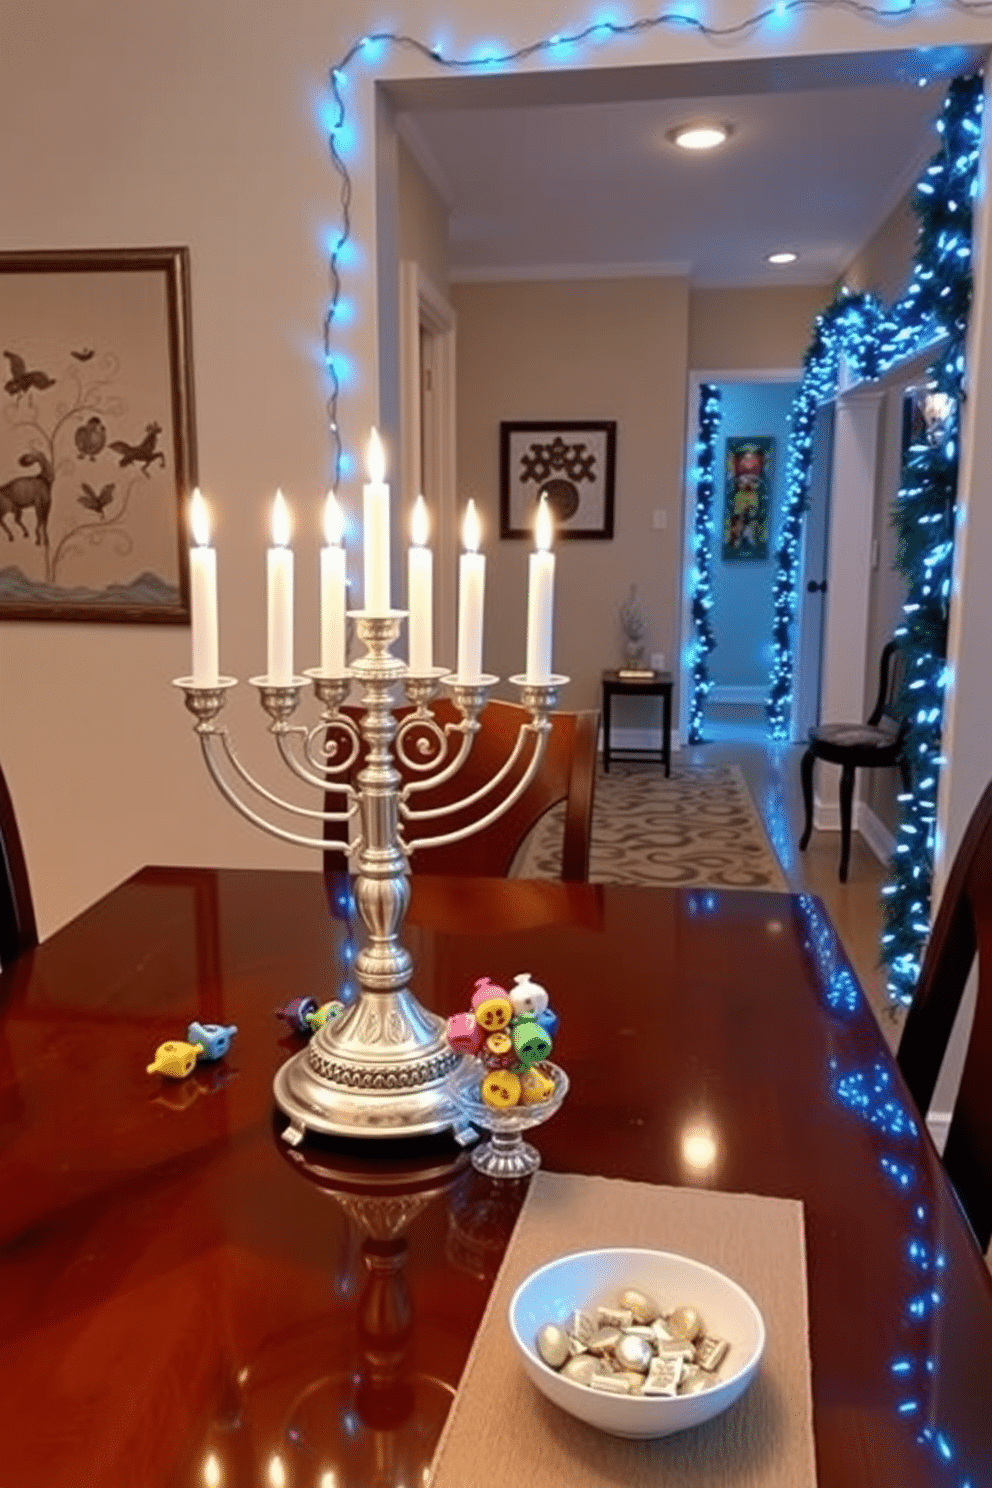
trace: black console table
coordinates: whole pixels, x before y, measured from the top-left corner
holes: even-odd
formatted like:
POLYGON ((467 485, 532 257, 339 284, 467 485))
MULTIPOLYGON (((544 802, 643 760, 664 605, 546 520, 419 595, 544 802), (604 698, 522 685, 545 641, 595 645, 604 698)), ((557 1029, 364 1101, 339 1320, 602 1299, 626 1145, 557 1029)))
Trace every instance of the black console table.
POLYGON ((661 743, 660 755, 667 778, 670 774, 671 740, 671 720, 673 679, 671 673, 655 672, 641 677, 623 676, 618 670, 609 670, 602 673, 603 752, 604 771, 608 773, 612 754, 627 757, 654 757, 655 750, 635 750, 613 751, 611 747, 611 704, 614 695, 659 696, 662 700, 661 743))

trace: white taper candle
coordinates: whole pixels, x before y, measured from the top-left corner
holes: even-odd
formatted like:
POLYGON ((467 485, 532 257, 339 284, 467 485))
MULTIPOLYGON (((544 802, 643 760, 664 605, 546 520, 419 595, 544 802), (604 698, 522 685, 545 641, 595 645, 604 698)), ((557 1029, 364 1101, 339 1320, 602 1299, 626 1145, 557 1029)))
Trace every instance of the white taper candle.
POLYGON ((528 682, 547 683, 551 675, 555 557, 551 551, 552 527, 550 510, 546 496, 542 494, 539 501, 535 522, 535 536, 536 550, 529 557, 528 613, 526 651, 526 675, 528 682))
POLYGON ((218 684, 219 670, 218 617, 216 551, 210 544, 210 529, 208 509, 200 491, 195 488, 190 499, 190 525, 194 543, 190 555, 191 634, 193 682, 197 686, 212 687, 218 684))
POLYGON ((422 675, 430 671, 433 665, 433 554, 427 546, 428 532, 428 515, 423 496, 419 495, 414 505, 411 526, 412 544, 408 553, 408 611, 409 669, 415 675, 422 675))
POLYGON ((460 556, 459 585, 459 614, 457 652, 457 675, 461 678, 478 678, 482 673, 482 653, 485 571, 485 557, 478 551, 481 537, 479 520, 474 501, 470 500, 467 505, 462 532, 463 547, 467 550, 460 556))
POLYGON ((320 608, 321 632, 320 665, 324 672, 339 674, 344 671, 346 662, 346 559, 342 543, 343 531, 343 514, 334 492, 329 492, 325 503, 324 518, 325 545, 320 554, 320 608))
POLYGON ((284 686, 291 682, 293 674, 293 552, 289 546, 290 534, 290 513, 280 489, 274 499, 272 511, 272 544, 267 555, 268 601, 268 655, 267 676, 271 685, 284 686))
POLYGON ((365 609, 374 614, 382 614, 390 610, 390 534, 389 487, 384 481, 384 454, 377 430, 372 428, 367 453, 367 466, 369 478, 363 489, 364 592, 363 601, 365 609))

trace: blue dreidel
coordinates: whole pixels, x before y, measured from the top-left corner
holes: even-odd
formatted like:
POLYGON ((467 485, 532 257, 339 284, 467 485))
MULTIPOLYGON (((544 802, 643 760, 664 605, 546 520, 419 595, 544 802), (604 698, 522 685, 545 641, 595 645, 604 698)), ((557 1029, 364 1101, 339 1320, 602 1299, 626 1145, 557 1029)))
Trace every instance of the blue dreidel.
POLYGON ((199 1044, 203 1046, 203 1052, 199 1055, 200 1059, 210 1061, 219 1059, 227 1053, 232 1041, 238 1030, 236 1025, 203 1024, 195 1020, 188 1025, 187 1038, 190 1044, 199 1044))
POLYGON ((559 1018, 549 1006, 536 1014, 536 1021, 547 1033, 553 1040, 556 1036, 559 1026, 559 1018))

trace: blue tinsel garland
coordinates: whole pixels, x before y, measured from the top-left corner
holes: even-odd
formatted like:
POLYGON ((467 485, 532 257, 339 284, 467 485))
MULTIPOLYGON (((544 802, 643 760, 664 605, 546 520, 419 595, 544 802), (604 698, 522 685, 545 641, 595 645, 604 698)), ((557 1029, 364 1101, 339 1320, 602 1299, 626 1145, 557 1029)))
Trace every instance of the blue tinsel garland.
POLYGON ((890 969, 889 992, 894 1001, 911 999, 928 930, 943 711, 947 622, 951 580, 958 459, 957 421, 972 284, 971 226, 981 141, 983 82, 977 75, 953 81, 936 127, 942 144, 918 181, 913 202, 920 224, 911 280, 905 295, 887 311, 871 295, 841 295, 817 320, 800 388, 792 407, 787 483, 774 597, 773 663, 767 713, 772 738, 789 738, 794 667, 791 637, 797 602, 802 523, 808 504, 814 418, 819 403, 835 395, 841 356, 857 379, 875 377, 900 360, 941 340, 926 380, 928 391, 940 395, 949 410, 938 439, 917 439, 905 452, 894 520, 898 535, 897 566, 908 584, 903 620, 897 632, 905 661, 902 705, 912 719, 908 745, 914 788, 902 796, 891 883, 887 885, 883 959, 890 969))
POLYGON ((688 743, 695 744, 703 742, 702 726, 705 700, 712 686, 709 676, 708 656, 716 644, 710 617, 712 602, 713 520, 715 444, 720 419, 720 391, 714 384, 704 383, 700 385, 696 474, 696 499, 693 533, 693 569, 691 577, 691 610, 694 632, 689 653, 692 677, 688 743))

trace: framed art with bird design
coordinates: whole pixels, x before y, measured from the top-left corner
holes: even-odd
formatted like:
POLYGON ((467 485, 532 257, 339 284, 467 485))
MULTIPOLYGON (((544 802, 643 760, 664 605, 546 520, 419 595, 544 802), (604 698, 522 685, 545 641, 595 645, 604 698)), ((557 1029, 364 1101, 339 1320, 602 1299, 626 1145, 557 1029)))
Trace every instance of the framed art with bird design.
POLYGON ((187 504, 196 479, 189 293, 189 253, 186 247, 0 252, 0 619, 189 624, 187 504))
POLYGON ((537 504, 543 495, 547 498, 554 520, 555 538, 606 539, 613 538, 616 437, 616 421, 574 421, 508 422, 500 423, 500 538, 532 538, 537 504))

